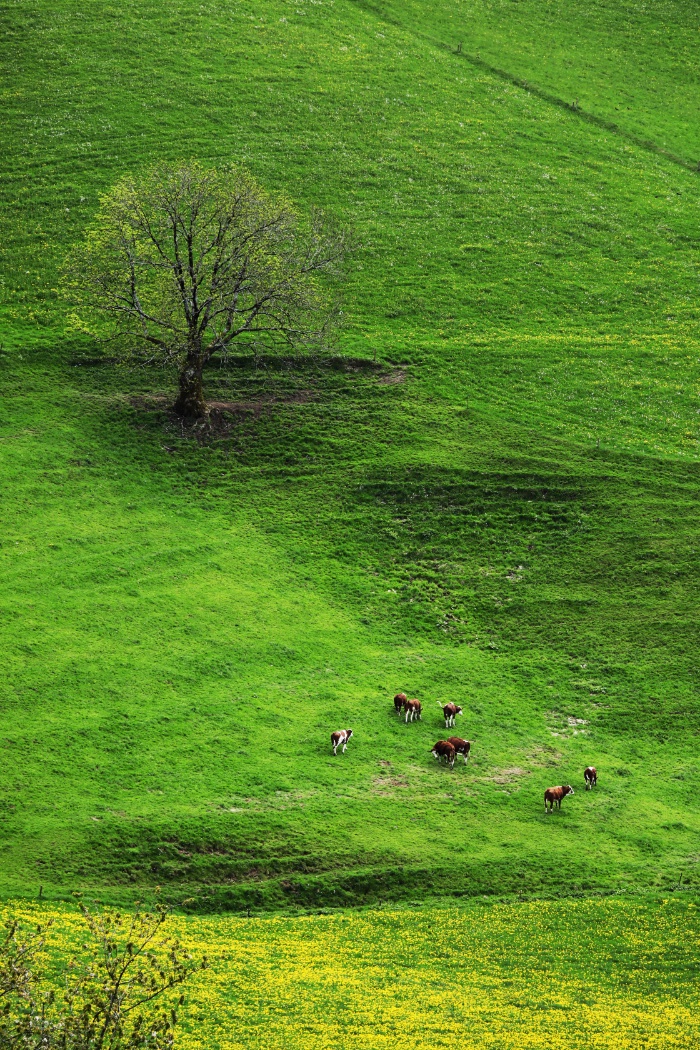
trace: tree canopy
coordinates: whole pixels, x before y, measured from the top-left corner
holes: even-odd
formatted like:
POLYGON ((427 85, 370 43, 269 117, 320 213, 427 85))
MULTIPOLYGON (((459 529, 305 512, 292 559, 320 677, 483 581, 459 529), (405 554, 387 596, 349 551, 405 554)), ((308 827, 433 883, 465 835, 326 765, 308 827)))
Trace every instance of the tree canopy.
POLYGON ((155 166, 140 177, 126 176, 100 198, 100 207, 83 240, 69 253, 65 268, 65 290, 73 306, 73 322, 84 331, 116 340, 124 353, 135 360, 175 366, 180 386, 174 409, 183 417, 200 418, 208 413, 202 383, 203 368, 215 353, 226 353, 234 343, 255 353, 283 348, 326 348, 339 316, 336 290, 347 248, 347 233, 334 228, 323 214, 315 210, 303 219, 287 198, 266 192, 246 170, 232 166, 208 168, 197 162, 155 166))

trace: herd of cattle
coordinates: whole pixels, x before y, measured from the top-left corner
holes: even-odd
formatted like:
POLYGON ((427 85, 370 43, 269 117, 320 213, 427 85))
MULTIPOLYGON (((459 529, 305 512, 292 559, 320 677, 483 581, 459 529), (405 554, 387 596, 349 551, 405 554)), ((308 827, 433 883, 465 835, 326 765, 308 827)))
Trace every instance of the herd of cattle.
MULTIPOLYGON (((437 741, 431 750, 431 755, 439 762, 443 762, 453 769, 457 756, 462 756, 466 766, 471 750, 471 742, 456 736, 452 736, 447 739, 437 741)), ((394 708, 399 717, 405 712, 405 723, 422 720, 422 703, 416 699, 409 699, 405 693, 397 693, 394 698, 394 708)), ((547 788, 544 794, 545 813, 561 808, 562 799, 568 795, 574 795, 574 789, 570 784, 547 788)), ((336 756, 339 746, 345 754, 349 740, 353 735, 352 729, 345 729, 331 733, 332 754, 336 756)), ((450 702, 444 705, 437 703, 442 709, 446 728, 454 727, 457 716, 463 714, 462 707, 450 702)), ((586 790, 591 790, 597 783, 597 772, 595 767, 589 765, 584 771, 584 781, 586 790)))

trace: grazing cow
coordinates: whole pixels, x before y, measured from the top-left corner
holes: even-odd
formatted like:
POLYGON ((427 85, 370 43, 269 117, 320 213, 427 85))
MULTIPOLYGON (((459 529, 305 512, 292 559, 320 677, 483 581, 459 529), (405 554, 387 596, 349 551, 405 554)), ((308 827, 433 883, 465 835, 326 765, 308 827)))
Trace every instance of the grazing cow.
POLYGON ((342 752, 345 753, 348 742, 353 735, 353 731, 350 729, 346 729, 331 733, 331 739, 333 754, 337 755, 337 748, 342 745, 342 752))
POLYGON ((589 766, 584 771, 584 778, 586 786, 586 790, 589 790, 597 784, 597 772, 595 767, 589 766))
POLYGON ((438 741, 431 750, 431 754, 440 762, 444 759, 446 763, 452 769, 454 765, 456 752, 454 746, 448 741, 438 741))
POLYGON ((414 717, 421 721, 422 706, 420 701, 416 699, 409 699, 411 700, 406 700, 404 705, 406 714, 405 719, 406 722, 414 720, 414 717))
POLYGON ((399 692, 394 697, 394 704, 395 710, 399 717, 401 716, 401 712, 403 707, 407 701, 407 697, 405 693, 399 692))
POLYGON ((544 796, 545 814, 549 803, 549 812, 551 813, 555 806, 560 809, 562 798, 570 794, 573 795, 574 791, 573 787, 567 785, 563 786, 550 787, 545 791, 544 796))
POLYGON ((438 706, 442 706, 444 718, 445 718, 445 727, 448 728, 454 726, 456 716, 463 713, 462 708, 451 702, 443 706, 438 702, 438 706))
POLYGON ((457 755, 462 755, 464 759, 465 765, 467 765, 471 746, 471 742, 457 737, 451 737, 447 739, 453 746, 457 755))

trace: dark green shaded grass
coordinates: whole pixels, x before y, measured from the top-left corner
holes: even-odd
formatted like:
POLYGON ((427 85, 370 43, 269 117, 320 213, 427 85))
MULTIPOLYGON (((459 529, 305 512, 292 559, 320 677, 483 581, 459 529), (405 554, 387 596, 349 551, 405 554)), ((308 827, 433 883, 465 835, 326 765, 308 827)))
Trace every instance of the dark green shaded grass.
POLYGON ((14 133, 3 161, 2 547, 3 741, 2 890, 62 894, 83 885, 119 897, 157 883, 202 908, 350 903, 427 893, 546 892, 556 877, 574 891, 695 883, 697 859, 697 491, 696 180, 692 174, 492 77, 355 5, 180 4, 3 9, 8 29, 6 111, 14 133), (206 378, 209 396, 220 404, 211 433, 186 433, 168 413, 172 376, 119 370, 62 334, 65 313, 55 293, 58 260, 94 209, 98 193, 125 169, 181 155, 245 160, 259 177, 305 203, 322 203, 362 235, 346 298, 345 364, 289 360, 217 363, 206 378), (437 702, 450 699, 466 707, 456 729, 474 740, 473 762, 452 772, 437 768, 428 750, 443 733, 437 702), (401 687, 425 701, 425 722, 405 727, 394 716, 390 697, 401 687), (541 795, 548 784, 571 781, 578 789, 559 815, 544 818, 541 795), (328 736, 344 724, 356 730, 347 755, 332 759, 328 736), (581 770, 591 761, 600 769, 600 789, 584 795, 581 770))

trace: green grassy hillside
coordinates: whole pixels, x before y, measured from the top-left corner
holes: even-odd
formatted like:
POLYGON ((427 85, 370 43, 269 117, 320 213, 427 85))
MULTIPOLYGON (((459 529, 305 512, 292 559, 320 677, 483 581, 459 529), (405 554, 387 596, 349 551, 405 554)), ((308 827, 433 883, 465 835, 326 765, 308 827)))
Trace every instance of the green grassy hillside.
MULTIPOLYGON (((438 893, 545 892, 697 883, 699 711, 696 675, 698 552, 698 175, 449 51, 447 6, 334 3, 42 3, 0 8, 5 41, 3 105, 10 132, 2 158, 2 398, 0 402, 2 707, 2 892, 61 894, 81 886, 119 897, 156 882, 199 907, 341 903, 438 893), (346 296, 342 362, 233 360, 209 370, 208 394, 223 405, 213 434, 183 433, 167 412, 171 376, 115 370, 92 346, 67 339, 57 290, 57 264, 115 178, 155 159, 243 160, 263 182, 306 205, 321 203, 361 236, 346 296), (474 762, 453 772, 436 768, 428 748, 444 733, 436 700, 465 705, 458 731, 474 740, 474 762), (401 725, 390 703, 399 688, 425 701, 423 724, 401 725), (542 815, 542 789, 569 780, 579 790, 552 819, 542 815), (347 755, 331 758, 328 733, 348 724, 356 731, 347 755), (599 790, 584 794, 581 770, 591 761, 600 769, 599 790)), ((577 68, 603 69, 597 33, 607 34, 606 92, 591 73, 580 105, 610 119, 609 103, 645 77, 617 3, 543 7, 563 42, 576 35, 569 81, 543 48, 540 81, 547 93, 572 94, 577 68)), ((692 81, 660 48, 654 58, 673 105, 635 108, 628 127, 682 154, 692 81)), ((543 42, 521 5, 502 33, 492 11, 470 6, 482 56, 517 76, 535 79, 528 55, 543 42)), ((689 47, 698 26, 680 3, 673 14, 689 47)))
POLYGON ((467 61, 490 65, 505 75, 526 81, 531 88, 570 105, 575 104, 584 119, 592 117, 615 124, 621 136, 636 136, 653 148, 665 150, 695 167, 700 156, 700 139, 695 115, 700 84, 697 66, 697 38, 700 27, 696 5, 689 0, 656 0, 652 3, 627 0, 614 4, 607 0, 574 0, 565 4, 558 0, 440 0, 429 5, 419 0, 355 0, 381 18, 411 31, 432 44, 459 49, 467 61))

